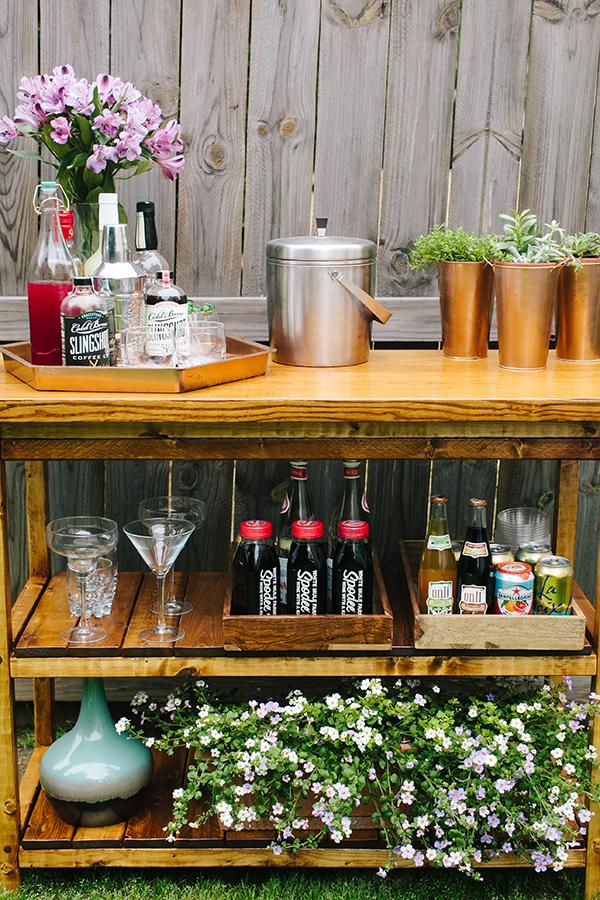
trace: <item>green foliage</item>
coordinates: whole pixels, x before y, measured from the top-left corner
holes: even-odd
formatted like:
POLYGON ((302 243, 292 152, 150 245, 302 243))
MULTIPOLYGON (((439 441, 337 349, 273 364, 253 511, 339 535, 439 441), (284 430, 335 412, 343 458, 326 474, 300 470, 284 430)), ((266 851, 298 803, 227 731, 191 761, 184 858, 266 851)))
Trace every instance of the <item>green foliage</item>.
POLYGON ((465 231, 461 228, 454 230, 450 229, 443 225, 438 225, 433 228, 431 232, 420 236, 416 239, 409 258, 409 264, 411 268, 416 269, 422 268, 428 264, 449 261, 468 262, 493 261, 496 257, 494 237, 490 235, 481 235, 471 232, 465 231))
POLYGON ((537 218, 528 208, 521 211, 515 210, 510 214, 501 214, 500 218, 506 221, 503 227, 504 236, 495 239, 495 247, 497 258, 506 261, 540 263, 561 262, 568 258, 568 254, 561 244, 563 232, 558 223, 554 221, 544 226, 546 231, 542 231, 537 218))
POLYGON ((173 791, 173 819, 167 829, 170 842, 186 824, 193 830, 215 814, 224 828, 243 831, 250 822, 264 822, 278 833, 272 847, 274 854, 317 846, 326 838, 338 844, 352 835, 353 819, 365 803, 373 802, 383 844, 389 851, 388 865, 377 873, 383 878, 399 857, 418 867, 428 863, 479 877, 475 867, 487 853, 520 855, 534 864, 537 871, 562 870, 570 848, 581 845, 591 817, 583 798, 600 799, 600 790, 591 783, 591 765, 597 765, 595 748, 589 745, 589 726, 600 705, 600 696, 593 694, 589 703, 577 703, 558 687, 509 683, 492 694, 443 695, 439 687, 413 681, 387 689, 379 679, 364 679, 348 697, 335 694, 310 699, 294 690, 284 703, 251 701, 242 705, 215 700, 202 681, 171 694, 161 709, 143 691, 132 699, 132 722, 121 718, 116 729, 142 737, 148 745, 170 754, 181 746, 197 751, 183 786, 173 791), (202 813, 189 812, 200 799, 202 813))
POLYGON ((593 258, 600 257, 600 235, 593 232, 579 233, 563 236, 563 246, 570 255, 576 258, 593 258))

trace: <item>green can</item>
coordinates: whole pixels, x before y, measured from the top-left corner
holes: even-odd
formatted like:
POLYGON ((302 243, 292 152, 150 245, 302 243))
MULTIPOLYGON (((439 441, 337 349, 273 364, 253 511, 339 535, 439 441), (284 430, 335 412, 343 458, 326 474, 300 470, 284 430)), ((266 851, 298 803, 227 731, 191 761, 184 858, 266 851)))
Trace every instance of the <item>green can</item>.
POLYGON ((562 557, 549 555, 540 558, 535 567, 535 587, 534 591, 535 605, 535 613, 545 615, 569 615, 572 611, 572 590, 573 568, 569 559, 562 557))

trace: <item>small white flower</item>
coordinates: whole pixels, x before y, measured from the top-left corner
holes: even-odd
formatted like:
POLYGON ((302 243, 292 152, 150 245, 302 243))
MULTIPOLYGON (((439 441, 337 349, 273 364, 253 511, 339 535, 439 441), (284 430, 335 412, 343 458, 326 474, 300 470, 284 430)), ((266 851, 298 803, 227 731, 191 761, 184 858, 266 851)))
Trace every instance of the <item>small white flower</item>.
POLYGON ((558 747, 551 750, 550 754, 555 760, 559 760, 563 757, 564 753, 564 751, 560 748, 558 747))
POLYGON ((183 797, 184 795, 184 789, 182 788, 178 788, 173 790, 172 795, 173 799, 179 799, 183 797))
POLYGON ((155 737, 149 737, 145 742, 146 747, 150 748, 154 745, 155 741, 155 737))
POLYGON ((115 724, 115 731, 119 734, 125 732, 130 724, 130 720, 125 717, 120 718, 115 724))
POLYGON ((432 686, 432 690, 435 694, 439 694, 440 692, 440 688, 438 685, 434 685, 432 686))

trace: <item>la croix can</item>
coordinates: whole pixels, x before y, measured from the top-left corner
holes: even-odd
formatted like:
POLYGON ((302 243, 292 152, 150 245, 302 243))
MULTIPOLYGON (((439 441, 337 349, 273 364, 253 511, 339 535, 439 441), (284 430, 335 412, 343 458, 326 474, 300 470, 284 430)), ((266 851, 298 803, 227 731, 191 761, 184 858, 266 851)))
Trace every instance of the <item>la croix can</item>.
POLYGON ((534 605, 534 576, 530 565, 519 561, 500 563, 496 568, 495 577, 494 612, 499 615, 510 616, 523 616, 532 614, 534 605))
POLYGON ((513 562, 515 558, 511 548, 508 546, 496 543, 491 543, 490 548, 492 563, 493 567, 497 567, 500 563, 513 562))
POLYGON ((535 566, 535 614, 550 615, 569 615, 572 611, 572 590, 573 568, 570 560, 564 557, 548 555, 541 558, 535 566))
POLYGON ((533 569, 541 557, 552 555, 552 548, 547 544, 531 542, 523 544, 519 547, 516 556, 516 560, 528 563, 533 569))

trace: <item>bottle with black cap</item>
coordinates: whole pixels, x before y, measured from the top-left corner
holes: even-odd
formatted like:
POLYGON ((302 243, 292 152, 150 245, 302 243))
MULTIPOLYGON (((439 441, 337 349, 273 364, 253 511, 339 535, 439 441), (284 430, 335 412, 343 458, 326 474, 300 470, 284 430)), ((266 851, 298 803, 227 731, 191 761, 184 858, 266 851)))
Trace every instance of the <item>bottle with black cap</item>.
POLYGON ((155 218, 155 204, 151 201, 139 201, 136 205, 136 223, 135 242, 136 250, 133 256, 133 260, 143 272, 146 277, 146 283, 155 279, 157 274, 162 271, 169 271, 170 267, 167 261, 158 251, 158 242, 155 218))

